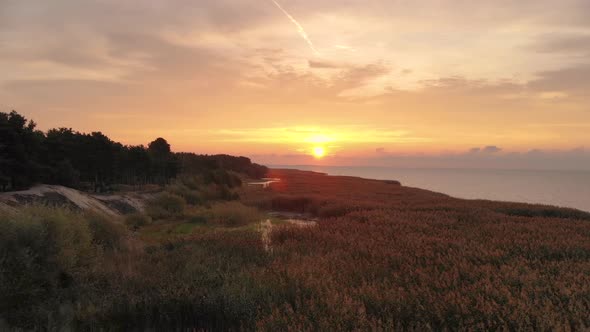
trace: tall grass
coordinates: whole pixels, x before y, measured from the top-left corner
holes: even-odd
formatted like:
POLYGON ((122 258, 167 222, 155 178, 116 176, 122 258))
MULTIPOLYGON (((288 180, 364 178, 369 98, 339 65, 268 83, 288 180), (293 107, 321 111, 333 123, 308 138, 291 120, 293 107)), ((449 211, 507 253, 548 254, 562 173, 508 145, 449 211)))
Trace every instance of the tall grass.
MULTIPOLYGON (((393 185, 383 182, 285 171, 271 176, 283 179, 269 190, 241 191, 244 201, 250 205, 268 204, 322 216, 316 227, 274 226, 271 235, 272 252, 266 252, 259 233, 252 227, 207 227, 208 231, 172 236, 125 249, 113 245, 127 236, 102 223, 110 220, 59 209, 35 208, 0 214, 0 316, 11 326, 34 329, 117 330, 257 330, 264 331, 401 330, 418 331, 482 330, 588 330, 590 322, 590 223, 575 211, 533 205, 459 200, 435 193, 393 185)), ((218 202, 209 209, 202 206, 189 209, 175 223, 193 216, 196 223, 227 226, 247 225, 261 219, 259 212, 238 202, 218 202)))
POLYGON ((64 325, 72 317, 63 317, 58 309, 75 299, 79 288, 85 280, 85 272, 97 264, 99 257, 107 250, 121 247, 122 240, 125 235, 124 228, 118 227, 105 217, 95 214, 83 214, 64 209, 37 206, 24 208, 17 211, 0 213, 0 317, 9 324, 26 328, 45 328, 64 325))

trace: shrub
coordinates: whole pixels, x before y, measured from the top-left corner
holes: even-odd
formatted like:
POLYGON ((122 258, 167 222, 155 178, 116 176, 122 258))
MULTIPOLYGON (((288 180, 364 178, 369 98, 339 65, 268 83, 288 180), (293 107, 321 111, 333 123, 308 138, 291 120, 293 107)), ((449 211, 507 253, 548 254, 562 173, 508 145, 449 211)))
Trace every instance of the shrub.
POLYGON ((220 187, 220 199, 228 201, 237 200, 239 199, 239 194, 236 193, 231 191, 227 186, 223 185, 221 186, 220 187))
POLYGON ((152 219, 151 217, 141 213, 135 213, 133 214, 127 215, 125 219, 125 223, 130 229, 135 230, 139 229, 141 227, 148 225, 152 223, 152 219))
POLYGON ((205 216, 201 215, 195 215, 187 217, 187 222, 193 224, 203 224, 207 223, 207 219, 205 216))
POLYGON ((222 200, 227 201, 238 200, 239 196, 236 192, 232 192, 229 187, 225 185, 210 184, 202 189, 202 194, 205 200, 213 201, 214 200, 222 200))
MULTIPOLYGON (((83 216, 68 210, 48 207, 28 207, 13 213, 0 213, 0 317, 10 325, 31 328, 49 326, 51 314, 58 306, 59 300, 64 301, 72 296, 65 291, 75 286, 82 269, 91 264, 94 254, 91 230, 83 216)), ((53 316, 54 325, 58 318, 53 316)))
POLYGON ((339 217, 343 216, 350 212, 352 209, 350 204, 340 203, 333 203, 320 207, 318 211, 317 210, 317 215, 322 218, 326 218, 339 217))
POLYGON ((195 191, 187 191, 181 195, 185 200, 188 204, 195 205, 199 205, 203 204, 204 201, 199 193, 195 191))
POLYGON ((148 202, 147 213, 154 219, 161 219, 174 218, 181 217, 184 213, 186 202, 181 196, 176 195, 165 192, 159 194, 154 198, 148 202))
POLYGON ((223 203, 219 203, 213 206, 210 212, 211 214, 210 219, 215 223, 230 227, 236 227, 258 222, 263 219, 262 214, 255 208, 246 206, 238 202, 225 202, 223 203))
POLYGON ((114 218, 95 212, 89 211, 84 213, 84 216, 88 223, 93 237, 93 242, 105 249, 111 250, 116 249, 122 249, 122 240, 127 234, 125 227, 121 224, 113 220, 114 218))
POLYGON ((219 169, 211 171, 204 174, 204 181, 209 184, 212 183, 229 187, 230 188, 239 187, 242 185, 242 181, 239 176, 232 172, 224 169, 219 169))
POLYGON ((203 203, 203 199, 200 193, 196 190, 192 190, 188 187, 182 184, 174 184, 176 185, 171 185, 166 188, 166 191, 172 194, 182 197, 188 204, 193 205, 199 205, 203 203))
POLYGON ((590 213, 578 210, 566 208, 549 207, 530 205, 524 205, 520 206, 517 206, 497 209, 499 210, 497 211, 511 216, 530 217, 539 217, 556 218, 569 219, 590 220, 590 213))
POLYGON ((192 190, 197 190, 200 188, 201 184, 202 181, 196 176, 190 176, 186 175, 181 177, 180 177, 179 181, 185 186, 192 190))
POLYGON ((110 187, 113 192, 121 193, 124 192, 131 192, 135 190, 136 186, 123 184, 112 184, 110 187))

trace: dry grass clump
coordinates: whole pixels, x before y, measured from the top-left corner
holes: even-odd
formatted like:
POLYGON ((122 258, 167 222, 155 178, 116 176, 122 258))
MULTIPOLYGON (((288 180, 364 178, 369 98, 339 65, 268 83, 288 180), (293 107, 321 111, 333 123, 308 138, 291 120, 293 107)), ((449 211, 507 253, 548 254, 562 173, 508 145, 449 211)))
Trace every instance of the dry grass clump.
POLYGON ((222 225, 228 227, 237 227, 259 222, 264 218, 264 217, 257 208, 247 206, 239 202, 224 202, 213 205, 207 215, 207 219, 213 224, 218 225, 222 225))
POLYGON ((133 214, 127 215, 125 218, 125 222, 128 227, 132 230, 137 230, 142 227, 148 225, 152 223, 152 219, 150 216, 140 213, 135 213, 133 214))
POLYGON ((94 213, 82 213, 65 209, 40 206, 32 206, 9 212, 0 212, 0 321, 9 325, 34 330, 42 329, 57 330, 69 326, 72 316, 70 311, 72 302, 80 295, 81 288, 87 286, 89 271, 100 266, 102 258, 122 249, 126 235, 125 228, 108 217, 94 213))
POLYGON ((532 217, 551 218, 574 219, 590 221, 590 213, 573 209, 541 206, 537 206, 526 204, 505 204, 507 205, 497 209, 497 211, 511 216, 532 217))
POLYGON ((93 243, 100 246, 104 249, 111 250, 118 250, 123 249, 124 242, 121 240, 127 236, 127 231, 124 225, 116 218, 92 211, 87 211, 83 213, 83 217, 88 224, 93 239, 93 243))
POLYGON ((162 192, 157 195, 151 200, 148 202, 146 210, 148 215, 154 219, 166 219, 183 217, 186 205, 186 201, 180 196, 166 192, 162 192))
POLYGON ((182 183, 178 183, 176 184, 170 185, 165 188, 167 192, 181 197, 185 200, 187 204, 194 205, 199 205, 204 203, 204 199, 202 194, 198 190, 192 189, 182 183))

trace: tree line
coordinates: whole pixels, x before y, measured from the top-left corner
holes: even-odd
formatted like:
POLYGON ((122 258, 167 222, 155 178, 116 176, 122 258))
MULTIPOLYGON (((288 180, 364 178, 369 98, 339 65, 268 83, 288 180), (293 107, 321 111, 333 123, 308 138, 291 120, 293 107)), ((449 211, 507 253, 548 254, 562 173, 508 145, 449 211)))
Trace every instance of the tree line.
POLYGON ((164 184, 182 173, 197 174, 211 174, 213 170, 229 170, 246 174, 252 177, 262 177, 268 171, 266 167, 252 163, 248 158, 223 155, 210 156, 191 153, 173 153, 167 141, 163 138, 157 138, 146 146, 140 145, 124 145, 112 140, 101 132, 82 133, 69 128, 61 128, 51 129, 46 132, 37 129, 37 124, 32 120, 28 120, 19 113, 13 111, 9 113, 0 112, 0 187, 1 191, 26 189, 37 183, 56 184, 98 192, 107 190, 110 184, 164 184))

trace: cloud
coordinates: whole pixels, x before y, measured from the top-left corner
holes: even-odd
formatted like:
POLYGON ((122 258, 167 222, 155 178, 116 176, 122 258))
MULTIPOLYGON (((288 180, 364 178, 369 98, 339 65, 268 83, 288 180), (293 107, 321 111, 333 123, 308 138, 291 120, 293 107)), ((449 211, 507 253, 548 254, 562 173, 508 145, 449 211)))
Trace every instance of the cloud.
POLYGON ((574 66, 557 70, 543 71, 539 73, 539 78, 530 82, 527 86, 536 91, 554 91, 587 94, 588 89, 590 89, 590 64, 586 64, 582 65, 574 66))
POLYGON ((496 146, 485 146, 481 151, 485 153, 496 153, 501 151, 502 149, 496 146))
POLYGON ((308 64, 310 68, 323 68, 334 69, 349 68, 350 66, 349 64, 345 64, 337 62, 330 61, 324 60, 308 60, 308 64))
MULTIPOLYGON (((275 66, 275 70, 270 72, 258 81, 265 87, 260 92, 260 101, 265 101, 271 103, 294 104, 324 102, 344 101, 354 103, 354 98, 346 96, 346 92, 360 89, 374 81, 388 74, 391 69, 380 62, 361 65, 352 65, 341 68, 333 68, 329 75, 320 75, 310 70, 299 70, 289 66, 275 66)), ((327 108, 321 111, 326 114, 335 110, 327 108)))
POLYGON ((390 73, 391 68, 379 62, 360 66, 354 66, 340 72, 332 78, 332 88, 338 91, 337 95, 339 95, 347 90, 351 90, 363 86, 371 81, 384 76, 390 73))
POLYGON ((484 154, 493 154, 498 153, 502 151, 502 149, 496 146, 487 146, 480 148, 481 147, 476 147, 472 148, 467 151, 466 155, 473 155, 481 153, 484 154))
POLYGON ((358 51, 353 47, 348 45, 335 44, 337 45, 333 45, 333 47, 337 49, 347 51, 354 52, 358 51))
POLYGON ((590 34, 586 33, 582 34, 578 33, 579 34, 550 34, 541 36, 529 47, 533 50, 540 53, 558 53, 578 55, 582 56, 590 54, 590 34))

